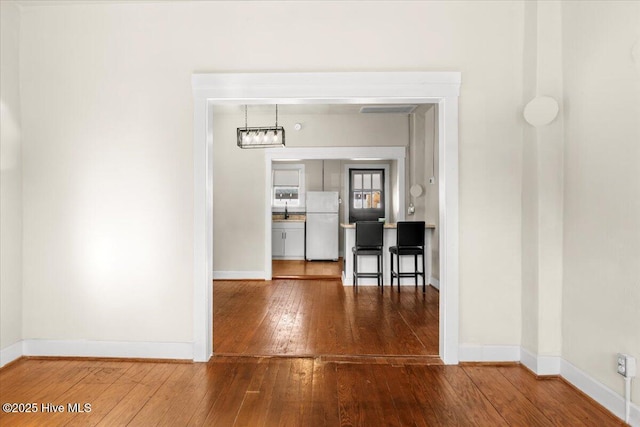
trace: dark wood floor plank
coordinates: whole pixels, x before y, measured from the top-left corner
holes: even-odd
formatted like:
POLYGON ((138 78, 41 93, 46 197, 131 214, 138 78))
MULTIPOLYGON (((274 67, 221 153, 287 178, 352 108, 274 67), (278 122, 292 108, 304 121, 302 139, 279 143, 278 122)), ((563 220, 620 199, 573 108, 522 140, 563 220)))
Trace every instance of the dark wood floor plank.
POLYGON ((133 387, 143 381, 147 374, 153 369, 154 363, 146 363, 139 362, 130 364, 133 365, 128 369, 117 379, 97 396, 95 399, 90 402, 92 404, 90 416, 86 414, 77 414, 68 421, 67 426, 95 426, 129 393, 133 387))
MULTIPOLYGON (((91 373, 92 370, 98 369, 100 362, 96 362, 93 368, 91 364, 81 363, 66 363, 62 362, 54 375, 49 377, 47 381, 43 381, 38 388, 32 389, 26 393, 19 394, 11 400, 21 402, 35 402, 40 404, 41 408, 39 412, 31 415, 30 419, 33 420, 34 425, 43 425, 45 419, 47 423, 54 424, 60 424, 65 418, 65 412, 67 409, 66 403, 59 398, 82 381, 81 380, 91 373), (54 412, 49 408, 45 413, 42 405, 47 405, 48 408, 58 407, 54 412)), ((20 425, 20 422, 16 423, 17 418, 12 418, 2 422, 3 427, 7 426, 20 425)), ((5 398, 3 395, 3 404, 5 398)))
POLYGON ((175 370, 177 366, 176 364, 162 363, 157 363, 152 366, 150 370, 138 384, 134 383, 130 390, 115 406, 97 425, 104 426, 108 426, 120 424, 128 424, 175 370))
POLYGON ((211 407, 202 425, 214 425, 229 426, 233 425, 241 407, 248 387, 256 370, 256 364, 248 363, 240 363, 234 367, 233 375, 227 378, 224 390, 220 394, 211 407))
POLYGON ((532 404, 520 390, 515 387, 500 373, 496 367, 467 366, 463 368, 478 388, 486 397, 506 421, 511 425, 536 426, 549 426, 553 425, 552 421, 547 418, 536 406, 532 404))
POLYGON ((67 369, 73 369, 74 365, 67 361, 60 360, 56 361, 42 360, 23 360, 18 362, 14 365, 2 370, 0 374, 0 388, 3 396, 11 401, 20 402, 26 402, 28 398, 33 398, 34 394, 37 393, 48 383, 57 381, 61 374, 67 369))
POLYGON ((386 399, 391 401, 400 421, 401 425, 412 426, 425 427, 433 424, 435 417, 430 407, 421 406, 412 393, 407 392, 410 388, 407 380, 408 378, 406 370, 401 366, 395 366, 391 365, 390 369, 385 369, 383 377, 386 382, 388 392, 386 399), (426 419, 431 419, 431 424, 427 423, 426 419))
POLYGON ((170 407, 176 396, 182 396, 192 381, 196 371, 188 364, 178 364, 175 368, 167 380, 158 387, 151 397, 132 419, 129 424, 131 426, 141 426, 158 425, 168 416, 170 407))
POLYGON ((433 372, 433 367, 427 366, 416 366, 414 365, 403 368, 407 371, 409 378, 411 391, 415 399, 424 407, 428 407, 431 409, 426 413, 435 415, 435 420, 428 420, 428 425, 440 425, 444 426, 457 425, 470 425, 470 421, 465 412, 458 411, 455 405, 455 398, 445 381, 433 372))
POLYGON ((285 426, 298 426, 303 425, 303 421, 305 417, 305 412, 308 411, 308 403, 311 399, 312 393, 313 359, 289 359, 290 363, 285 391, 282 395, 283 406, 279 418, 278 425, 285 426))
POLYGON ((618 422, 607 412, 583 399, 573 399, 577 393, 568 385, 561 381, 554 380, 550 381, 536 379, 534 375, 518 366, 501 367, 497 370, 508 379, 510 383, 524 394, 528 400, 543 412, 547 418, 557 425, 603 426, 618 422), (553 404, 558 401, 564 401, 569 403, 561 408, 553 404))
POLYGON ((504 426, 508 425, 505 421, 487 399, 463 370, 456 366, 437 366, 433 370, 443 377, 451 385, 457 396, 457 401, 456 405, 460 408, 467 411, 467 417, 472 425, 483 426, 504 426))
POLYGON ((205 425, 205 421, 216 403, 224 393, 226 393, 233 382, 233 378, 237 375, 239 365, 245 365, 251 363, 241 358, 225 358, 215 357, 206 366, 203 386, 205 393, 197 402, 196 406, 189 413, 188 423, 182 425, 195 426, 200 426, 205 425))
POLYGON ((383 394, 373 390, 380 384, 374 378, 381 365, 374 365, 344 364, 338 366, 338 390, 340 410, 341 425, 363 426, 378 425, 397 425, 399 421, 396 416, 395 409, 389 399, 379 399, 383 394))
POLYGON ((338 404, 338 395, 337 372, 335 363, 326 363, 316 359, 314 363, 312 381, 311 407, 306 412, 302 425, 313 426, 335 426, 340 425, 340 418, 338 404))
POLYGON ((260 361, 253 376, 252 380, 247 388, 244 399, 237 415, 234 426, 264 426, 266 421, 264 415, 267 411, 272 399, 272 394, 273 386, 279 367, 282 363, 286 363, 286 360, 268 359, 260 361))
POLYGON ((90 372, 75 385, 64 393, 56 397, 55 401, 65 405, 65 412, 57 415, 55 420, 45 414, 41 414, 33 419, 35 424, 45 424, 48 426, 60 426, 67 425, 74 421, 82 422, 87 426, 94 403, 103 393, 129 370, 134 364, 130 362, 96 362, 95 368, 90 368, 90 372), (71 407, 67 406, 71 403, 71 407))
POLYGON ((272 265, 272 274, 273 278, 284 279, 319 280, 326 278, 340 279, 342 272, 342 257, 337 261, 314 261, 310 262, 302 260, 273 260, 272 265))

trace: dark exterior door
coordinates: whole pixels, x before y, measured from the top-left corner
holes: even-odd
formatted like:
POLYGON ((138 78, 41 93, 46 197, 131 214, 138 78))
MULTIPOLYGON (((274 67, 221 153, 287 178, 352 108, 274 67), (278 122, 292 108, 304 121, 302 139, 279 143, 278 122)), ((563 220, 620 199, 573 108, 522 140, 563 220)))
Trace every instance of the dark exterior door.
POLYGON ((385 204, 386 202, 384 188, 384 169, 350 169, 349 190, 349 222, 352 223, 359 221, 376 221, 380 218, 385 218, 385 204))

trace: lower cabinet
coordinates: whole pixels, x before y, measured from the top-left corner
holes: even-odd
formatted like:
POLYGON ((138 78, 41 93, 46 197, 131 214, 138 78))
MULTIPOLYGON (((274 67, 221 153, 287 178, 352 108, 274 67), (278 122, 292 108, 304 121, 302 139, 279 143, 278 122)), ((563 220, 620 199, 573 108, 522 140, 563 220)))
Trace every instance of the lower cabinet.
POLYGON ((289 222, 283 221, 281 222, 273 222, 272 229, 272 258, 277 259, 304 259, 305 243, 305 222, 289 222))

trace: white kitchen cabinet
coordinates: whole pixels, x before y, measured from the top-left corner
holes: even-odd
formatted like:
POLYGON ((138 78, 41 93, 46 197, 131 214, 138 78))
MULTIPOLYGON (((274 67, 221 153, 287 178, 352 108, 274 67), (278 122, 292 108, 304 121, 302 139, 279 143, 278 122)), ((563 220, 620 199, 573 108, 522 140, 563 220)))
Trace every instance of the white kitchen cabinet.
POLYGON ((305 241, 305 223, 301 221, 274 221, 272 224, 272 258, 277 259, 304 259, 305 241))
POLYGON ((277 228, 273 227, 272 230, 272 258, 277 259, 282 259, 285 254, 285 242, 284 235, 285 231, 281 228, 277 228))

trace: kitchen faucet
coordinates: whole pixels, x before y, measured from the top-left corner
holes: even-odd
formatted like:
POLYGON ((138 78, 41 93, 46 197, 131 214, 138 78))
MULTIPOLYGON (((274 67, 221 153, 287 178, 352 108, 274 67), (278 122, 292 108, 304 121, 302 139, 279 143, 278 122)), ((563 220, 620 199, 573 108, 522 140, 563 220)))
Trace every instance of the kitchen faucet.
POLYGON ((289 217, 287 205, 287 202, 285 202, 285 210, 284 219, 288 219, 289 217))

